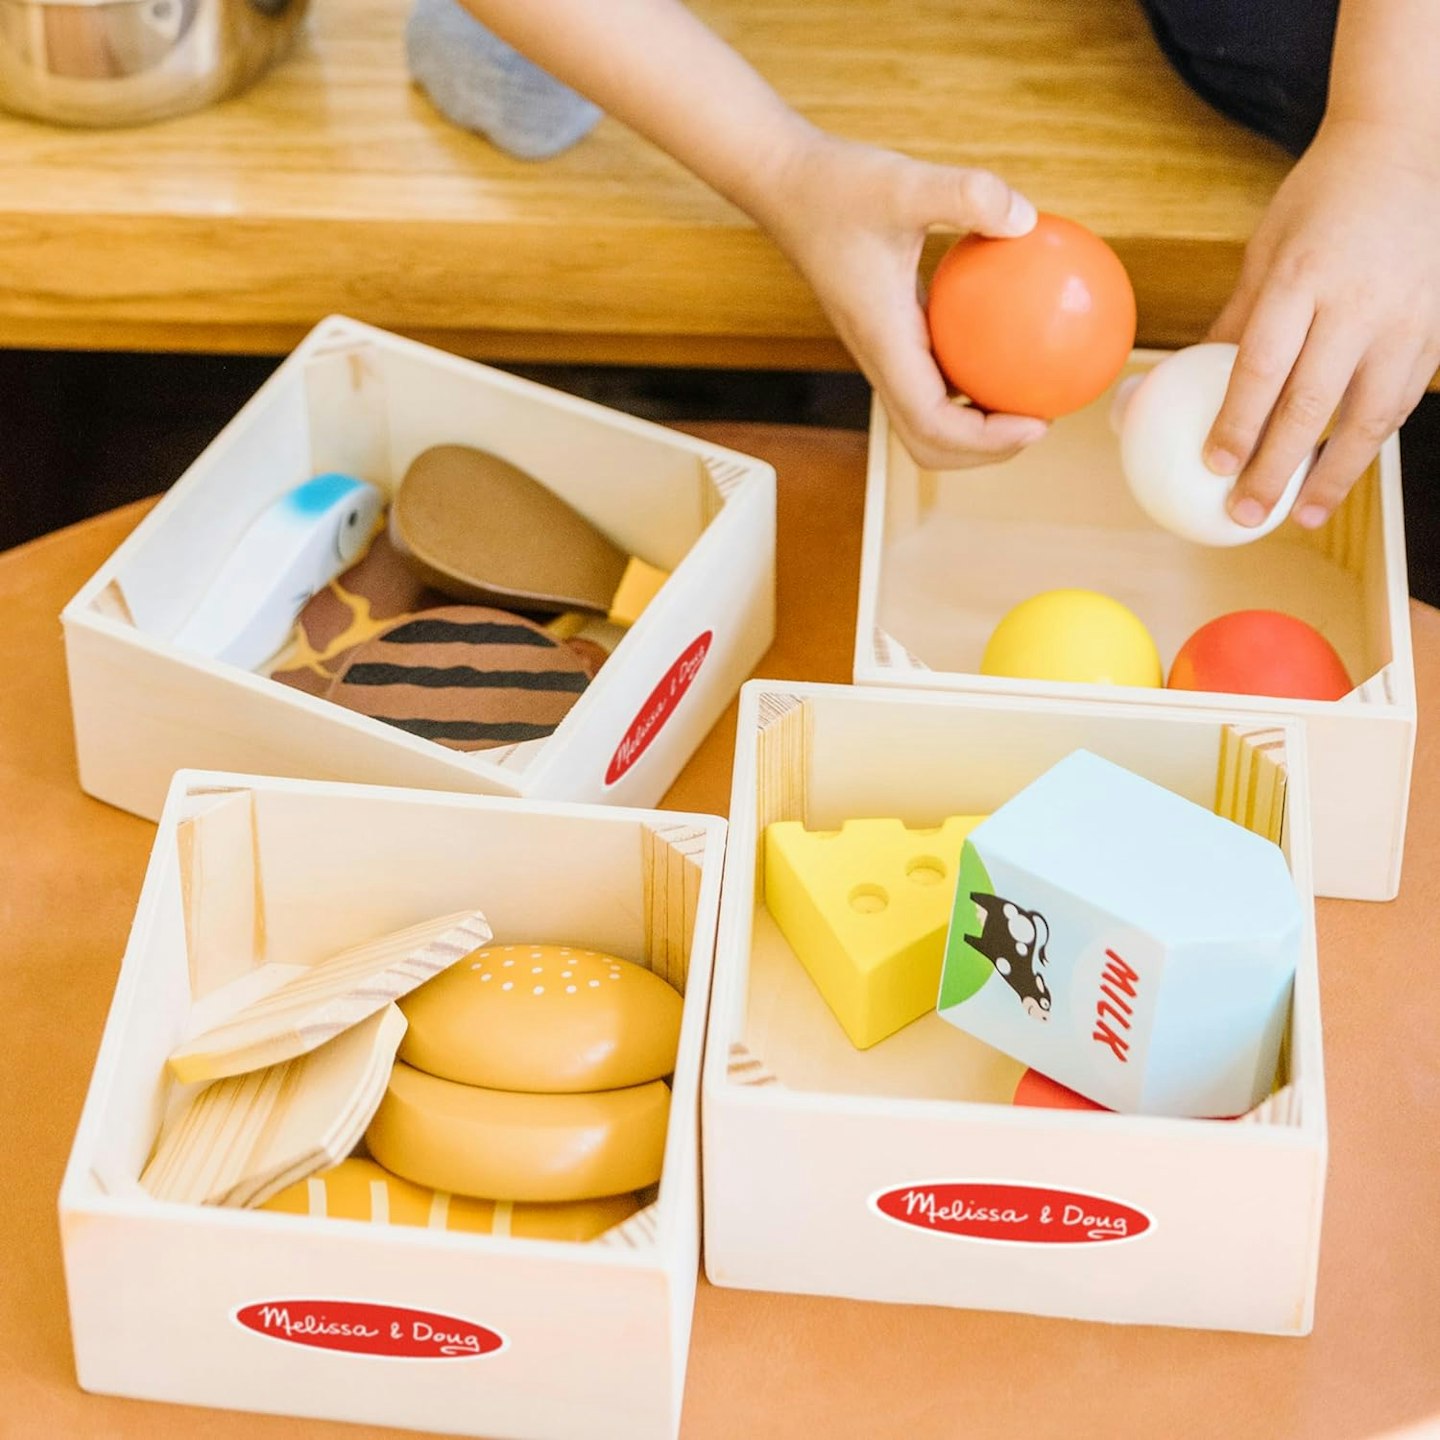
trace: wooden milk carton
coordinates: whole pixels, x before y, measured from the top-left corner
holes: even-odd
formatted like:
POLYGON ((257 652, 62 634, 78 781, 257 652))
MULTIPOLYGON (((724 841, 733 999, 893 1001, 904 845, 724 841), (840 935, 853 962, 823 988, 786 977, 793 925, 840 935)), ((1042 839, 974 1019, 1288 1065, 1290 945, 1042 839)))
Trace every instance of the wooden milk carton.
POLYGON ((1304 934, 1303 913, 1282 852, 1273 842, 1085 750, 1075 750, 968 833, 958 860, 958 882, 936 1007, 941 1018, 1113 1111, 1221 1118, 1247 1112, 1271 1094, 1304 934))

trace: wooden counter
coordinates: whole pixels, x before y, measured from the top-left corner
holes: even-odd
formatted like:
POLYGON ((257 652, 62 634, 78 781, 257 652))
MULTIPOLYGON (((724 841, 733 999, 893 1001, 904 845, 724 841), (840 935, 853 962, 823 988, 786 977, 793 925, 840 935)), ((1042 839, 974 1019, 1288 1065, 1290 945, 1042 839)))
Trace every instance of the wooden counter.
MULTIPOLYGON (((0 116, 0 346, 282 352, 322 316, 337 311, 490 359, 824 367, 849 363, 803 282, 751 223, 663 155, 608 119, 572 152, 547 163, 516 162, 442 121, 405 75, 402 33, 409 0, 318 0, 299 50, 247 95, 196 115, 134 131, 65 131, 0 116)), ((1196 341, 1229 293, 1245 240, 1288 162, 1279 150, 1220 118, 1186 90, 1163 61, 1133 0, 957 0, 899 5, 865 0, 698 0, 695 6, 803 111, 832 130, 935 160, 993 166, 1037 201, 1094 227, 1120 250, 1139 291, 1142 344, 1196 341)))

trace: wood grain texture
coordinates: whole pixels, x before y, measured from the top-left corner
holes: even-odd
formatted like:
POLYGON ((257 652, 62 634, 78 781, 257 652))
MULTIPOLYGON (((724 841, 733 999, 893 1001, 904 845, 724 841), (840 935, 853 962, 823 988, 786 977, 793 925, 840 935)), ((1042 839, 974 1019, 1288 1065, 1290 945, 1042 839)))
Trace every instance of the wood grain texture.
POLYGON ((641 830, 644 902, 646 917, 646 962, 652 971, 683 994, 687 978, 703 869, 705 835, 700 829, 684 823, 658 825, 646 821, 641 830))
POLYGON ((316 1051, 260 1070, 215 1081, 193 1094, 165 1127, 139 1183, 155 1198, 180 1203, 251 1207, 308 1176, 338 1164, 356 1147, 384 1094, 398 1045, 407 1027, 403 1015, 392 1004, 316 1051))
POLYGON ((493 938, 482 912, 472 910, 430 920, 346 950, 310 968, 234 1013, 227 1020, 178 1046, 168 1058, 169 1072, 183 1084, 215 1080, 278 1064, 314 1050, 414 990, 493 938))
MULTIPOLYGON (((516 161, 442 121, 405 75, 402 30, 409 0, 341 0, 317 7, 295 53, 246 95, 201 113, 132 132, 72 132, 0 117, 0 345, 236 350, 284 350, 323 315, 337 311, 492 359, 836 366, 845 355, 805 284, 754 225, 665 156, 608 118, 575 150, 544 164, 516 161)), ((1046 207, 1094 227, 1116 246, 1137 284, 1142 342, 1164 345, 1198 340, 1237 275, 1242 245, 1288 163, 1283 153, 1208 110, 1167 68, 1136 5, 1075 0, 923 0, 900 7, 861 0, 698 0, 695 7, 803 112, 831 130, 938 161, 992 166, 1046 207)))

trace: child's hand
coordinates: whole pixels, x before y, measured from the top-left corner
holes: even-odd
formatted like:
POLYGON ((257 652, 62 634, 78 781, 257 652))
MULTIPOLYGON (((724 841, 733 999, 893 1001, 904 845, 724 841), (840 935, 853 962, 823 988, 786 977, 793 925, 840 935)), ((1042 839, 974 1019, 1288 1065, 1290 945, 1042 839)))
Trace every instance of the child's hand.
POLYGON ((1035 225, 1035 207, 992 173, 923 163, 891 152, 812 131, 800 141, 781 169, 761 221, 805 275, 845 344, 884 402, 898 434, 918 463, 932 469, 957 468, 1002 460, 1045 434, 1048 426, 1039 419, 981 412, 952 399, 930 350, 926 320, 917 291, 917 269, 927 231, 933 227, 1017 237, 1035 225))
POLYGON ((1308 528, 1323 524, 1379 450, 1417 404, 1440 363, 1440 157, 1433 145, 1388 126, 1346 121, 1326 124, 1278 191, 1247 250, 1240 284, 1209 337, 1239 344, 1239 352, 1226 401, 1211 431, 1205 455, 1212 471, 1241 475, 1231 500, 1231 514, 1241 524, 1261 523, 1291 475, 1335 416, 1334 429, 1295 504, 1294 519, 1308 528))

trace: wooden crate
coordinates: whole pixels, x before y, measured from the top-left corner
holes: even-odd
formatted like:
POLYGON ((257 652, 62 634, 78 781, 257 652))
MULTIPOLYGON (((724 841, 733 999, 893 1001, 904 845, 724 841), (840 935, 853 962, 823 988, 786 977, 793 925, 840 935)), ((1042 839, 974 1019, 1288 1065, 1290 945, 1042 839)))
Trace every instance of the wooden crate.
POLYGON ((344 319, 331 318, 311 333, 62 612, 81 784, 99 799, 154 819, 175 769, 199 768, 628 805, 658 801, 770 643, 774 625, 774 471, 762 462, 344 319), (319 472, 338 469, 392 492, 417 454, 440 443, 470 444, 502 454, 553 489, 631 553, 673 573, 552 736, 499 748, 463 754, 235 667, 186 652, 172 642, 212 573, 252 519, 282 492, 319 472))
MULTIPOLYGON (((1122 477, 1106 394, 1085 410, 1056 422, 1048 438, 1004 465, 950 473, 924 471, 907 455, 878 403, 873 407, 854 682, 969 694, 1005 694, 1056 701, 1119 700, 1141 709, 1191 712, 1218 706, 1256 719, 1281 712, 1305 721, 1310 761, 1317 894, 1345 898, 1392 899, 1400 882, 1416 722, 1398 441, 1392 437, 1330 524, 1313 533, 1288 524, 1258 542, 1228 550, 1194 546, 1155 527, 1132 499, 1122 477), (1306 701, 993 678, 978 674, 983 647, 995 625, 1013 605, 1042 590, 1072 586, 1100 590, 1129 606, 1152 631, 1167 669, 1181 643, 1206 620, 1237 609, 1274 608, 1315 624, 1340 652, 1357 688, 1341 701, 1306 701)), ((1142 374, 1164 357, 1160 352, 1137 351, 1123 375, 1142 374)))
POLYGON ((578 1434, 627 1440, 670 1440, 678 1427, 699 1255, 697 1095, 726 826, 713 817, 184 771, 174 778, 60 1197, 63 1250, 79 1384, 91 1392, 516 1440, 566 1440, 578 1434), (498 940, 576 942, 647 965, 686 995, 661 1180, 653 1203, 598 1239, 581 1245, 155 1201, 137 1182, 173 1091, 164 1078, 165 1059, 181 1037, 195 996, 190 963, 198 928, 233 940, 235 975, 261 960, 309 964, 374 935, 471 906, 483 910, 498 940), (500 1338, 491 1353, 406 1359, 315 1348, 249 1329, 235 1318, 247 1307, 346 1302, 446 1317, 500 1338), (195 818, 207 819, 208 862, 192 846, 195 818))
POLYGON ((983 695, 954 696, 779 682, 750 682, 742 692, 727 860, 702 1096, 706 1274, 718 1285, 1133 1323, 1304 1335, 1312 1324, 1327 1146, 1303 727, 1293 720, 1251 721, 1225 712, 983 695), (770 822, 792 818, 822 831, 853 817, 886 816, 929 828, 951 815, 986 814, 1077 747, 1092 751, 1281 843, 1302 901, 1306 928, 1277 1091, 1246 1119, 1228 1122, 1016 1107, 1009 1102, 1023 1067, 929 1013, 865 1052, 853 1048, 769 914, 763 891, 763 835, 770 822), (1005 1204, 1030 1220, 1003 1240, 974 1238, 925 1219, 932 1196, 976 1194, 981 1185, 1004 1186, 1005 1204), (1079 1244, 1063 1222, 1070 1205, 1098 1218, 1101 1233, 1079 1244), (888 1211, 914 1203, 919 1221, 895 1220, 888 1211))

